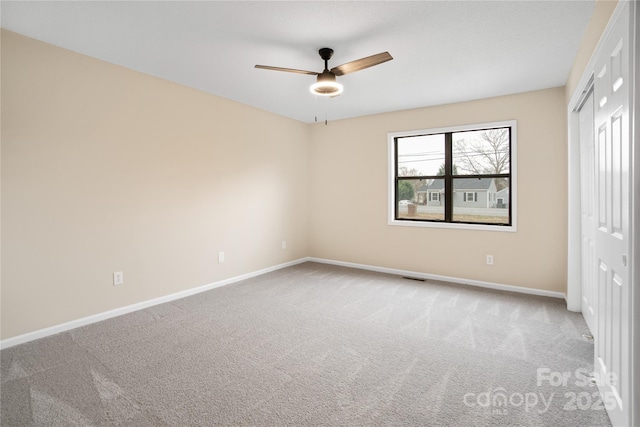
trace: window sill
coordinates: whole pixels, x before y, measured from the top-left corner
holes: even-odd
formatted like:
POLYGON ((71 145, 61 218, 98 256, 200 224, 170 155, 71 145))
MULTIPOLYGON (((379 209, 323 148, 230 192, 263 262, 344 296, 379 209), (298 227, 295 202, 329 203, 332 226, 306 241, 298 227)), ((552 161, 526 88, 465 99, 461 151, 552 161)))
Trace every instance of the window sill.
POLYGON ((424 228, 454 229, 484 231, 501 232, 516 232, 517 228, 515 224, 509 226, 505 225, 470 224, 464 223, 429 222, 424 221, 398 220, 392 219, 388 221, 388 225, 393 226, 413 227, 424 228))

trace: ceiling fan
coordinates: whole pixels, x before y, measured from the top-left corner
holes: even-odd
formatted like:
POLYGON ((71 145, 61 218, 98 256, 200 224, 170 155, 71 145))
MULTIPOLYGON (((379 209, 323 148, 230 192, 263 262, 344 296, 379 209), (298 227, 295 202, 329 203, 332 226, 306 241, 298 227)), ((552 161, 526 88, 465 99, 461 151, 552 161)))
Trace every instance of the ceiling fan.
POLYGON ((322 48, 318 51, 320 56, 324 61, 324 71, 320 73, 318 72, 294 69, 261 65, 255 65, 255 68, 303 74, 314 75, 318 76, 315 84, 311 85, 310 90, 313 94, 332 97, 340 95, 343 91, 343 86, 336 81, 336 76, 340 76, 371 67, 394 59, 388 52, 384 52, 356 60, 341 65, 328 70, 328 62, 331 58, 334 52, 332 48, 322 48))

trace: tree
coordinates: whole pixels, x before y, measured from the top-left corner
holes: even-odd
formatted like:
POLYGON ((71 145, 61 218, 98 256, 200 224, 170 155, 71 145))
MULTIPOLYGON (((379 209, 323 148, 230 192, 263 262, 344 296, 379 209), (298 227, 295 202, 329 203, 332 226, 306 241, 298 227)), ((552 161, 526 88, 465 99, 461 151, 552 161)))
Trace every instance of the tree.
MULTIPOLYGON (((510 160, 509 134, 507 129, 491 129, 480 132, 480 138, 469 141, 464 139, 456 141, 453 145, 454 168, 458 166, 462 173, 475 174, 479 175, 486 174, 500 174, 509 172, 510 160)), ((507 186, 507 182, 503 179, 498 178, 496 181, 497 190, 499 191, 507 186)))
POLYGON ((417 176, 419 175, 419 171, 417 169, 413 168, 409 169, 408 167, 404 166, 399 166, 398 176, 406 177, 411 176, 417 176))
POLYGON ((414 194, 415 194, 414 187, 409 181, 403 180, 398 181, 398 192, 399 200, 413 200, 414 194))
POLYGON ((508 173, 509 165, 509 142, 508 131, 505 129, 493 129, 482 131, 479 139, 468 141, 463 139, 456 141, 453 147, 453 156, 457 166, 464 172, 474 174, 495 174, 508 173))
MULTIPOLYGON (((440 166, 437 173, 438 176, 444 176, 445 174, 445 163, 444 163, 440 165, 440 166)), ((455 163, 452 168, 453 170, 453 175, 458 175, 458 171, 457 166, 455 163)))
MULTIPOLYGON (((414 168, 409 168, 405 166, 400 166, 398 176, 406 177, 415 176, 419 176, 420 172, 414 168)), ((420 180, 413 180, 409 181, 402 181, 413 186, 413 191, 410 197, 406 198, 400 198, 400 200, 412 200, 413 196, 418 192, 420 185, 421 187, 422 181, 420 180)))

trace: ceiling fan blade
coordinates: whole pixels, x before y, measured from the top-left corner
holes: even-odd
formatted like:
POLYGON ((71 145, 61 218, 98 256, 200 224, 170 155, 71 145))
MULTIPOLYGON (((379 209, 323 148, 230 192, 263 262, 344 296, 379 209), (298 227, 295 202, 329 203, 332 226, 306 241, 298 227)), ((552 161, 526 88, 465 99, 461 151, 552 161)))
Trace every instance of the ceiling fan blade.
POLYGON ((319 73, 317 72, 302 70, 287 68, 269 66, 261 65, 255 65, 255 68, 270 70, 287 72, 303 74, 312 75, 318 75, 319 73))
POLYGON ((345 75, 350 73, 371 67, 388 61, 394 59, 388 52, 384 52, 378 54, 352 61, 333 68, 329 70, 337 76, 345 75))

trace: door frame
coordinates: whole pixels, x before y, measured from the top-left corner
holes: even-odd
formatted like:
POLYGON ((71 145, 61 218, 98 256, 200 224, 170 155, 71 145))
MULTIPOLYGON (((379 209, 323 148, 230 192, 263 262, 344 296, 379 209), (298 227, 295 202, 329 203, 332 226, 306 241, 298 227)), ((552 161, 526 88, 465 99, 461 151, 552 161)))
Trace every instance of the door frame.
MULTIPOLYGON (((640 238, 634 237, 640 229, 640 146, 640 78, 637 74, 640 70, 640 12, 640 8, 637 3, 621 0, 616 7, 567 106, 568 142, 568 214, 567 293, 566 297, 567 309, 571 311, 580 312, 582 303, 581 268, 581 235, 580 160, 580 134, 579 111, 594 73, 595 60, 603 51, 603 41, 607 39, 612 30, 612 23, 616 21, 624 11, 625 7, 629 6, 631 54, 629 64, 632 69, 630 73, 632 99, 629 107, 631 164, 630 177, 630 204, 632 211, 630 215, 631 241, 631 253, 629 257, 629 272, 632 300, 630 318, 630 350, 631 370, 629 402, 640 402, 640 238)), ((631 425, 640 425, 640 405, 631 405, 631 425)))
POLYGON ((630 62, 632 69, 632 79, 631 83, 632 101, 630 107, 630 118, 631 136, 630 145, 632 159, 630 175, 631 183, 631 202, 632 209, 630 220, 632 230, 636 230, 636 234, 631 243, 631 252, 630 256, 631 264, 630 276, 632 281, 631 298, 632 296, 631 327, 631 373, 632 377, 631 392, 632 401, 636 403, 632 409, 631 420, 633 425, 640 425, 640 373, 640 238, 637 237, 637 233, 640 229, 640 146, 640 87, 640 51, 640 6, 636 1, 631 6, 631 52, 630 62))

